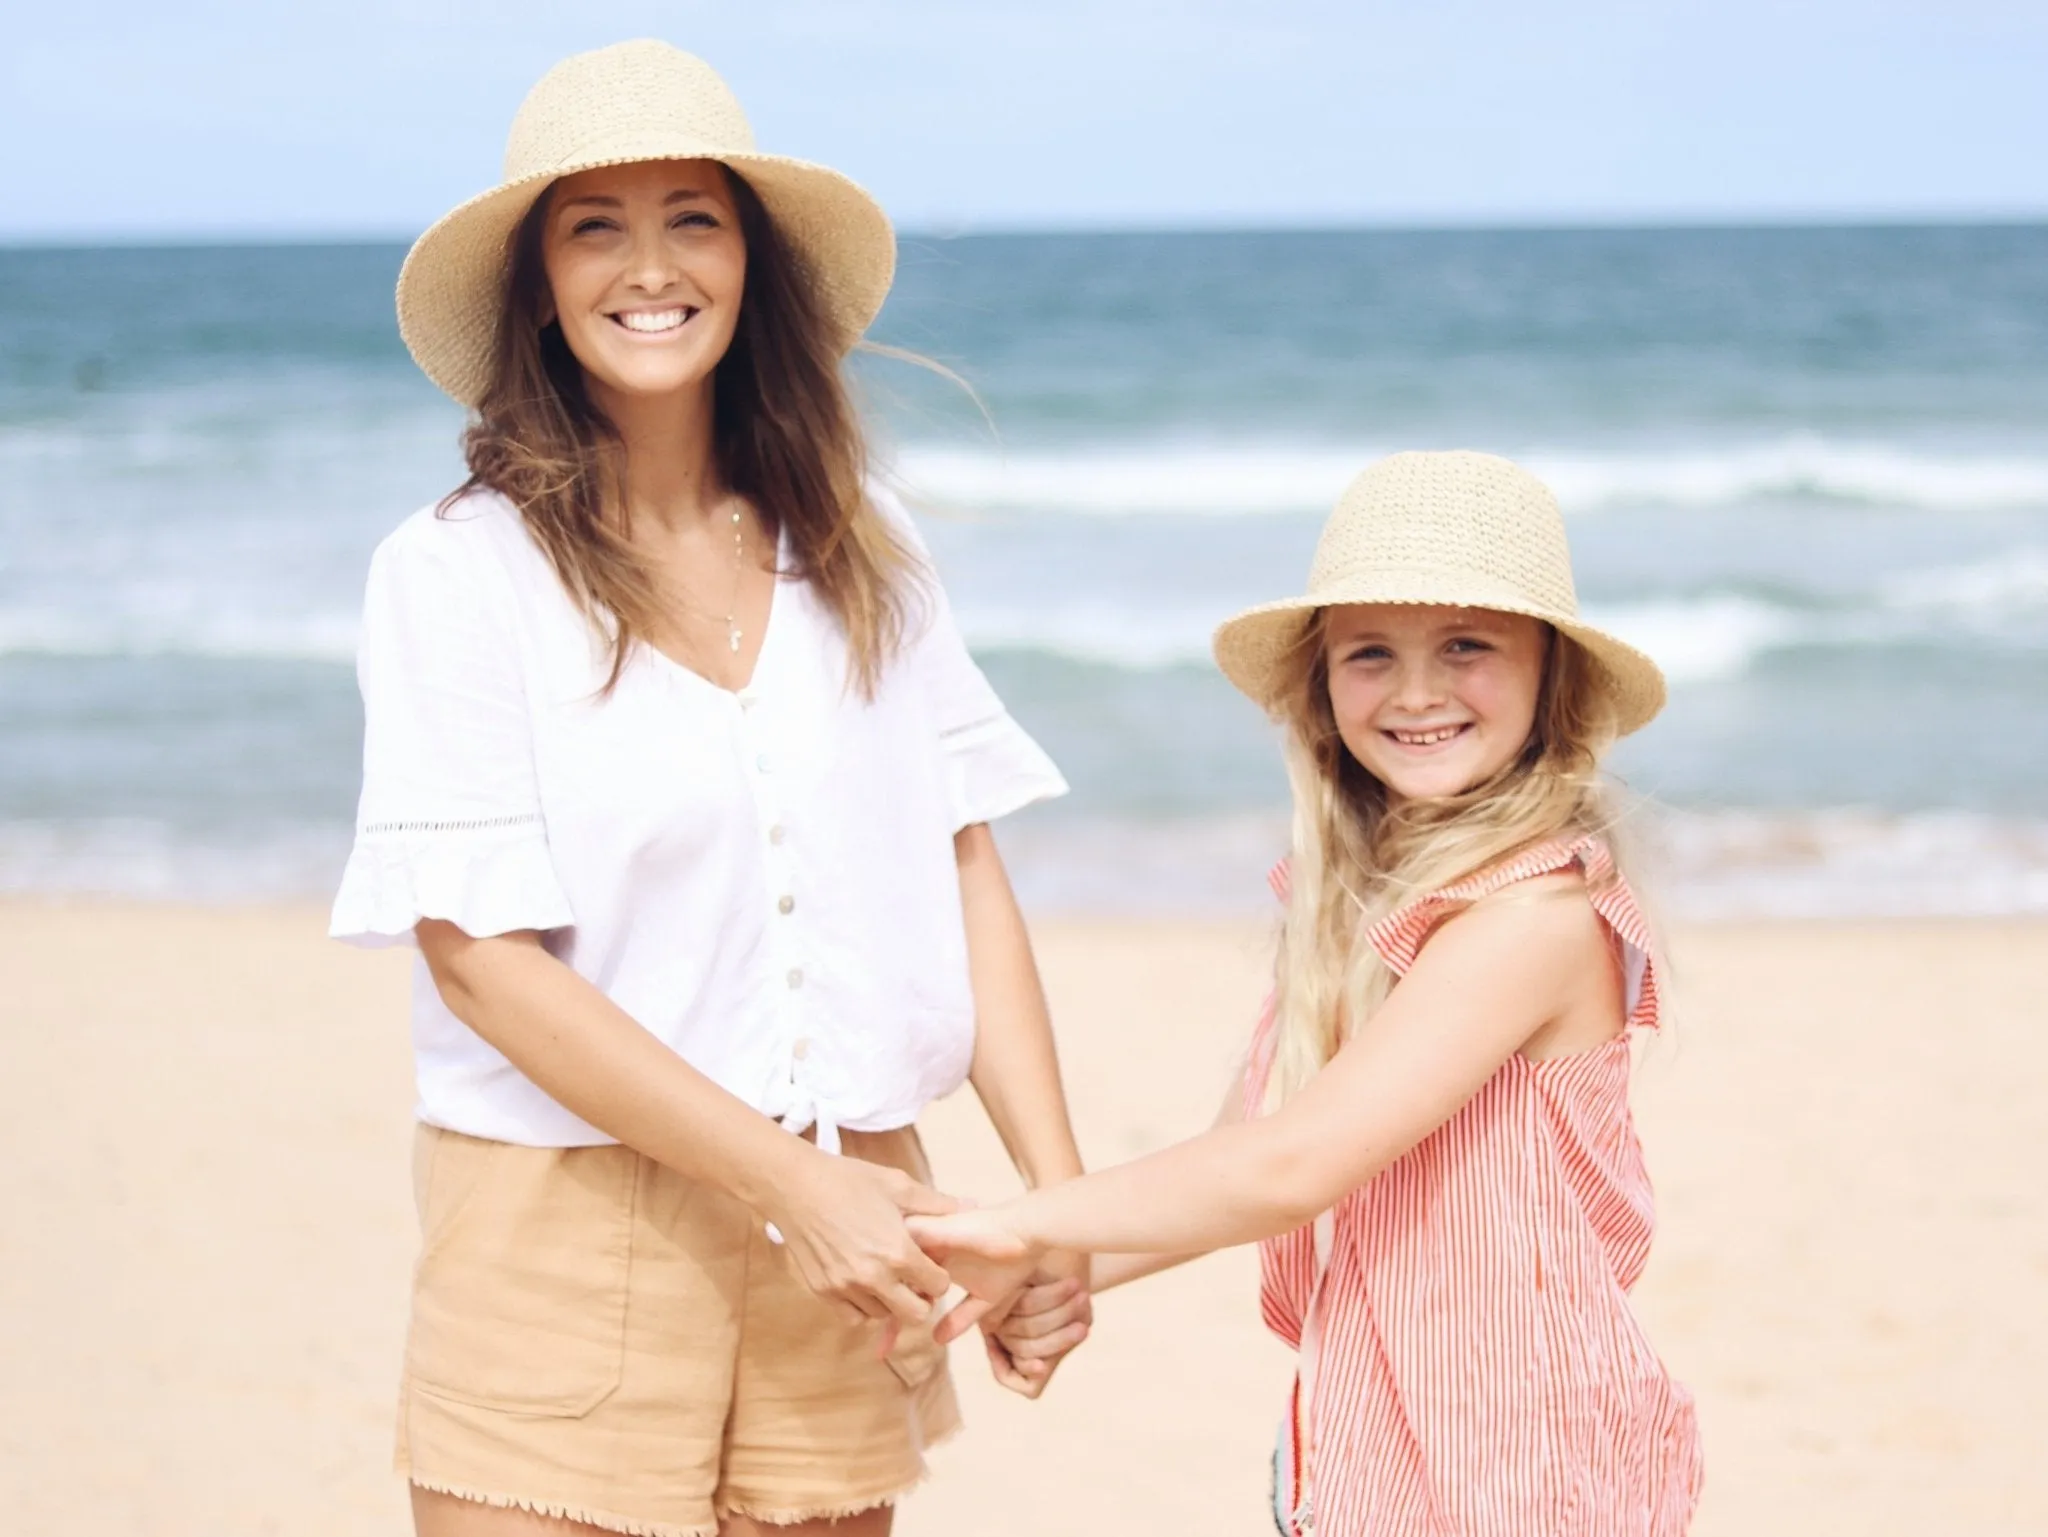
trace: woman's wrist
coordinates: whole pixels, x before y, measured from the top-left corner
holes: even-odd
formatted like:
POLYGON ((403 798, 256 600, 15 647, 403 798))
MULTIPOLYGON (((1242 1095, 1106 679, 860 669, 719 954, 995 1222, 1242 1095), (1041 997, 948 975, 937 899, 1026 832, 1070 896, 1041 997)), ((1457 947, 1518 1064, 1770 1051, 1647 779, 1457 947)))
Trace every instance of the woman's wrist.
POLYGON ((791 1193, 812 1170, 812 1161, 826 1157, 811 1144, 768 1123, 773 1131, 736 1162, 726 1193, 772 1220, 785 1216, 791 1193))

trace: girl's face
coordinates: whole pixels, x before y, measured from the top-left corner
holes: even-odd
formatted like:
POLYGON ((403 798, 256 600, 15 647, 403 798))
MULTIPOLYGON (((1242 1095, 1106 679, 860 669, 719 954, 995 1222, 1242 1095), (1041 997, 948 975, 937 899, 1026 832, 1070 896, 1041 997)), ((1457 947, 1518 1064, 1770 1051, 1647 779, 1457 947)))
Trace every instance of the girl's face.
POLYGON ((551 191, 542 249, 550 299, 544 319, 558 320, 567 345, 585 373, 595 402, 603 409, 610 397, 660 397, 698 388, 709 378, 732 341, 744 288, 746 246, 724 168, 714 161, 654 161, 588 170, 563 179, 551 191))
POLYGON ((1323 629, 1330 698, 1339 733, 1347 749, 1397 800, 1456 796, 1506 767, 1524 748, 1533 728, 1547 652, 1549 627, 1529 617, 1486 610, 1417 605, 1349 605, 1327 610, 1323 629))

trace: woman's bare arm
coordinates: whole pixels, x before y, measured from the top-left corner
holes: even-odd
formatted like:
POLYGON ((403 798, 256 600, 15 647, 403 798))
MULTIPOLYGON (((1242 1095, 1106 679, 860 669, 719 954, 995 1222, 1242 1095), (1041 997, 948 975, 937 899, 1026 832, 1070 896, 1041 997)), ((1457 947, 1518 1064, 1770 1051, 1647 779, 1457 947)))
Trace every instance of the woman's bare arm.
POLYGON ((948 1283, 944 1271, 918 1251, 904 1227, 903 1214, 951 1211, 954 1204, 894 1170, 822 1154, 699 1073, 590 983, 550 954, 532 931, 477 940, 445 920, 427 919, 414 931, 439 992, 451 1011, 553 1099, 598 1129, 685 1176, 725 1191, 777 1224, 807 1285, 870 1316, 921 1320, 948 1283))

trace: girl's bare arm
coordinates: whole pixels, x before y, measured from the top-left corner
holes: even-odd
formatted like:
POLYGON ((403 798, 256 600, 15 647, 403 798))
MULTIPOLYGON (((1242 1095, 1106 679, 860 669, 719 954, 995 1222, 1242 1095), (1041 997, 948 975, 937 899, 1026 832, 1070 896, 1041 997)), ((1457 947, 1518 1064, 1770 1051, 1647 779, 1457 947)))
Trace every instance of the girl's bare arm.
POLYGON ((912 1222, 914 1230, 970 1290, 980 1291, 1048 1245, 1100 1252, 1189 1253, 1257 1240, 1300 1227, 1397 1158, 1456 1112, 1512 1054, 1563 1012, 1592 968, 1613 969, 1604 930, 1582 895, 1570 900, 1482 902, 1442 925, 1386 1003, 1317 1077, 1274 1115, 1221 1128, 1156 1154, 1028 1197, 1007 1207, 912 1222), (976 1271, 966 1252, 993 1262, 976 1271))

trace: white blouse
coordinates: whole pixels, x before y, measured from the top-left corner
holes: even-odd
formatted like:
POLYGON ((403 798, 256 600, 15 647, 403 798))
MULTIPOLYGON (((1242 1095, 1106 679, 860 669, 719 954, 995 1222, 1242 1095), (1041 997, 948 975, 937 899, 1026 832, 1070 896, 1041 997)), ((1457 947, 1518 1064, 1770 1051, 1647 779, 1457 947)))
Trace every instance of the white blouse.
MULTIPOLYGON (((372 559, 357 668, 366 714, 364 781, 355 842, 332 914, 331 934, 360 945, 406 942, 422 917, 446 918, 474 937, 541 929, 546 947, 712 1080, 796 1132, 816 1125, 821 1148, 836 1149, 838 1131, 898 1128, 965 1080, 974 1046, 974 1017, 952 834, 1066 789, 1054 765, 1009 716, 967 651, 935 580, 872 701, 849 682, 844 634, 802 579, 779 578, 754 677, 737 695, 641 645, 606 698, 609 649, 575 605, 510 503, 474 493, 442 516, 425 508, 387 537, 372 559)), ((422 962, 411 995, 421 1120, 478 1137, 539 1146, 595 1145, 613 1140, 555 1102, 447 1010, 422 962)), ((880 493, 875 503, 914 541, 903 510, 880 493)))

